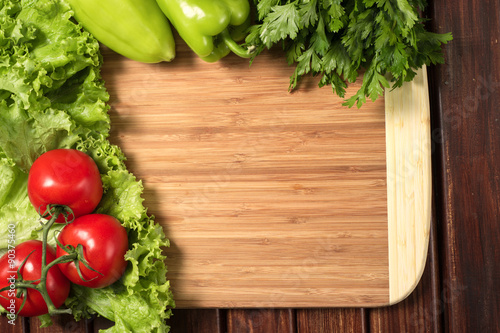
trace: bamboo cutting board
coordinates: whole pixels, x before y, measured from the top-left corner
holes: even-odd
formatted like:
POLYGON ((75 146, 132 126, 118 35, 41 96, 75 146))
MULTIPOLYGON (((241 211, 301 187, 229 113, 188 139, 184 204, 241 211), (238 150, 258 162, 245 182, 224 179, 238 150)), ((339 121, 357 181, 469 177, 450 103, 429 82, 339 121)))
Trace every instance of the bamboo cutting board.
MULTIPOLYGON (((404 298, 418 282, 426 259, 430 217, 430 147, 428 99, 425 67, 413 82, 358 110, 341 107, 342 100, 333 95, 330 88, 318 89, 315 78, 304 78, 299 90, 292 93, 287 91, 291 71, 278 51, 260 55, 250 68, 247 60, 231 56, 215 64, 203 63, 183 45, 178 45, 177 57, 172 63, 142 64, 128 60, 105 49, 102 74, 111 96, 111 141, 123 148, 129 169, 143 182, 145 189, 145 204, 163 227, 172 245, 167 251, 170 280, 178 308, 215 307, 287 307, 378 306, 394 303, 404 298)), ((348 97, 360 87, 358 82, 348 90, 348 97)))

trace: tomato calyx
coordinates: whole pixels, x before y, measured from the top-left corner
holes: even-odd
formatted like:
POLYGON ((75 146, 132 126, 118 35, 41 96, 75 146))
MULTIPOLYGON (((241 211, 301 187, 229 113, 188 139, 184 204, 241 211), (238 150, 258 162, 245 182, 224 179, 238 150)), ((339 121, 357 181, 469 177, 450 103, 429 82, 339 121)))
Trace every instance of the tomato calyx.
POLYGON ((49 230, 57 219, 60 215, 63 219, 63 223, 66 224, 71 223, 75 218, 73 212, 71 208, 65 205, 48 204, 42 212, 42 206, 38 207, 37 211, 40 217, 49 221, 45 223, 41 220, 42 227, 50 222, 49 230), (53 218, 55 220, 51 223, 50 223, 53 218))
POLYGON ((75 265, 78 274, 81 280, 85 282, 89 282, 97 278, 97 277, 90 279, 85 279, 81 271, 79 263, 81 263, 88 269, 99 274, 99 275, 103 276, 103 274, 97 270, 91 267, 87 260, 85 258, 84 253, 84 249, 82 244, 78 244, 76 248, 72 245, 63 245, 58 239, 56 234, 55 238, 57 245, 69 254, 57 258, 61 260, 57 263, 64 263, 73 262, 75 265))

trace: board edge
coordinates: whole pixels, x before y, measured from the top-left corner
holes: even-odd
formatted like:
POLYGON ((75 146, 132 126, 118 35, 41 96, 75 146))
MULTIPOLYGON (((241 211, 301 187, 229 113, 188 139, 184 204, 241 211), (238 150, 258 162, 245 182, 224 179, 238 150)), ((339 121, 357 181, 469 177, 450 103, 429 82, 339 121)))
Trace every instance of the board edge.
POLYGON ((427 68, 423 66, 411 82, 405 82, 401 88, 393 89, 386 89, 385 96, 387 174, 388 226, 389 283, 389 306, 403 300, 411 294, 418 284, 424 271, 428 249, 430 229, 432 188, 431 183, 431 147, 430 124, 430 109, 427 76, 427 68))

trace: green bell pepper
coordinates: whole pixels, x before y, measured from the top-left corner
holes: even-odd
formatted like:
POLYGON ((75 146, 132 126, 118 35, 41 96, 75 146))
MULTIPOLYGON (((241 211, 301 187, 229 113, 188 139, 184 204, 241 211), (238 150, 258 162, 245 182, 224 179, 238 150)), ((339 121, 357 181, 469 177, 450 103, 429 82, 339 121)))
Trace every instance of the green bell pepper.
POLYGON ((68 0, 77 21, 99 41, 114 51, 130 59, 146 63, 154 63, 173 60, 175 56, 175 43, 170 24, 155 0, 68 0))
POLYGON ((250 5, 248 0, 157 0, 158 4, 167 18, 177 31, 180 36, 193 51, 202 59, 208 62, 214 62, 225 56, 231 51, 241 57, 249 58, 252 50, 241 47, 235 40, 237 34, 241 36, 241 31, 250 25, 250 5))

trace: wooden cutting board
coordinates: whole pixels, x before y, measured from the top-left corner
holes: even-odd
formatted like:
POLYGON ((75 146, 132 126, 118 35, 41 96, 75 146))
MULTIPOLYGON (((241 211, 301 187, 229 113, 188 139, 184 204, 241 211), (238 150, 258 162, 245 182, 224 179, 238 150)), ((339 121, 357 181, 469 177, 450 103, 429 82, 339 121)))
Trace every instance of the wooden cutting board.
MULTIPOLYGON (((215 64, 204 63, 179 42, 176 59, 172 63, 146 64, 130 61, 104 48, 103 78, 111 96, 111 141, 123 148, 129 169, 143 181, 145 204, 163 227, 172 245, 166 251, 170 280, 178 308, 217 307, 326 307, 377 306, 395 303, 408 295, 418 282, 425 263, 429 233, 431 184, 428 92, 425 67, 413 82, 387 94, 375 103, 368 102, 360 109, 342 107, 342 100, 334 95, 329 87, 318 89, 316 78, 304 78, 298 90, 292 93, 287 90, 292 69, 288 67, 279 51, 263 54, 250 66, 247 60, 231 56, 215 64)), ((347 96, 351 96, 359 88, 360 82, 349 87, 347 96)))

